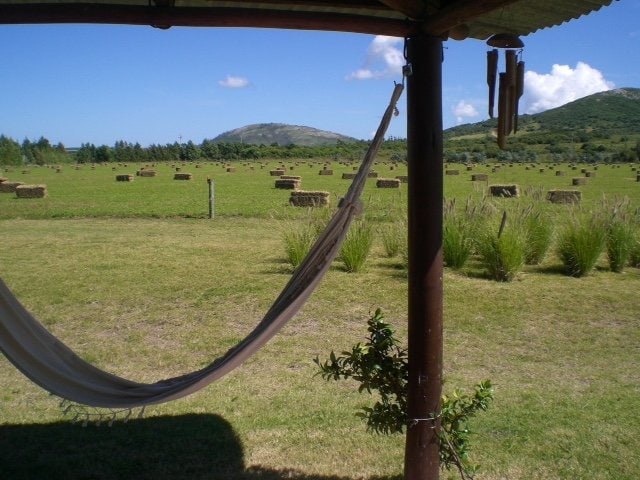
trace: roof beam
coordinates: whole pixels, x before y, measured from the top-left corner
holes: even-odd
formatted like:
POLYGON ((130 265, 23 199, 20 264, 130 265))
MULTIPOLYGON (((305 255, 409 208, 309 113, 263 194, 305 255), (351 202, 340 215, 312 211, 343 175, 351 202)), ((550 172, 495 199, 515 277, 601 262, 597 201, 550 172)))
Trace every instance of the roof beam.
POLYGON ((458 0, 448 4, 433 15, 425 19, 422 26, 422 31, 430 35, 437 36, 446 35, 448 31, 457 26, 462 25, 480 16, 505 7, 520 0, 458 0))
POLYGON ((98 4, 39 4, 35 5, 11 4, 0 5, 0 24, 29 24, 76 23, 149 25, 166 27, 175 26, 214 27, 244 27, 334 31, 384 35, 404 37, 417 30, 417 23, 406 20, 391 19, 375 16, 325 12, 291 11, 271 9, 211 7, 174 7, 140 6, 117 4, 110 5, 98 4))
POLYGON ((424 18, 426 11, 426 3, 422 0, 378 0, 383 4, 395 11, 400 12, 412 19, 420 19, 424 18))

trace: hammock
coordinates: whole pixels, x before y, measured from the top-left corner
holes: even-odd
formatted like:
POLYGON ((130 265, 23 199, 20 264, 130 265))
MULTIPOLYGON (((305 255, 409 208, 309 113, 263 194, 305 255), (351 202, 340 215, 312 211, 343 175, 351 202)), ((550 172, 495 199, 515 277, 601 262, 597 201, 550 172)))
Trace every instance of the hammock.
POLYGON ((357 174, 337 210, 301 265, 295 270, 291 278, 264 317, 244 340, 204 368, 187 374, 149 384, 134 382, 103 371, 83 360, 53 335, 26 310, 0 278, 0 351, 29 379, 51 393, 69 401, 88 406, 127 409, 171 401, 195 392, 223 376, 238 366, 276 334, 299 310, 317 286, 338 252, 352 219, 361 211, 360 197, 370 168, 381 144, 404 85, 397 84, 377 131, 357 174))

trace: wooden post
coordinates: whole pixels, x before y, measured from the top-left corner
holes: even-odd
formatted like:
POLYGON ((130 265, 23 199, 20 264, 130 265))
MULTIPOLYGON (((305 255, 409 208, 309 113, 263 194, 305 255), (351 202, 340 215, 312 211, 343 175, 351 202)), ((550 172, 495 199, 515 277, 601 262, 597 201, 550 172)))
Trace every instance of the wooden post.
POLYGON ((408 210, 408 238, 409 258, 408 297, 408 418, 405 455, 405 480, 437 480, 439 476, 439 439, 437 434, 440 424, 439 418, 442 384, 442 353, 443 269, 442 250, 443 194, 442 88, 442 40, 427 35, 407 38, 407 60, 412 69, 407 81, 408 210))
POLYGON ((212 219, 214 218, 214 183, 212 179, 211 178, 207 178, 208 187, 209 199, 209 218, 212 219))

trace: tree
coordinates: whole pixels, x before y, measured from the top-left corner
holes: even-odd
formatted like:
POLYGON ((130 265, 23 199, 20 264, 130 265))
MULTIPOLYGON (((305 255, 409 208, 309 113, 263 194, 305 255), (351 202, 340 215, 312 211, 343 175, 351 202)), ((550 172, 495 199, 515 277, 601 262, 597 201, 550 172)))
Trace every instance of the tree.
POLYGON ((10 138, 0 134, 0 164, 5 165, 21 165, 23 161, 22 158, 22 154, 20 146, 18 143, 10 138))

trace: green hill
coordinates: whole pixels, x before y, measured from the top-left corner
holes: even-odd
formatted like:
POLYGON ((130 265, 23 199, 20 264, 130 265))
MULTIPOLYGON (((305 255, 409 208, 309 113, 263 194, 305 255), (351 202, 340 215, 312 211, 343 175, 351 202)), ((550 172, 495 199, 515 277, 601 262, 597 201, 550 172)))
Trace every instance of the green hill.
MULTIPOLYGON (((636 135, 640 133, 640 88, 621 88, 587 96, 554 109, 531 115, 520 115, 519 120, 519 132, 516 137, 537 136, 564 133, 569 139, 572 135, 585 134, 590 136, 613 135, 636 135)), ((479 123, 461 125, 448 129, 445 133, 446 139, 452 139, 476 135, 484 135, 491 132, 496 126, 496 120, 487 120, 479 123)))
POLYGON ((221 143, 240 143, 258 145, 268 145, 277 144, 281 146, 292 145, 305 146, 336 145, 338 141, 347 142, 357 141, 354 138, 335 133, 304 126, 300 126, 277 123, 267 123, 265 124, 255 124, 246 126, 226 132, 213 139, 214 142, 221 143))

